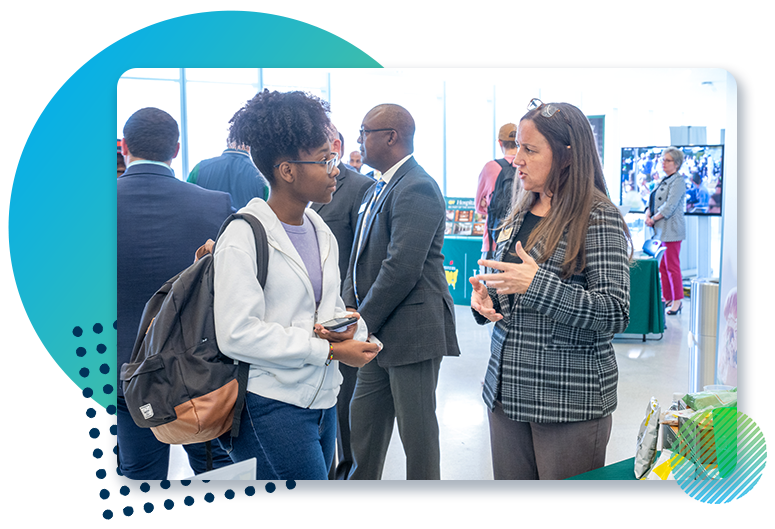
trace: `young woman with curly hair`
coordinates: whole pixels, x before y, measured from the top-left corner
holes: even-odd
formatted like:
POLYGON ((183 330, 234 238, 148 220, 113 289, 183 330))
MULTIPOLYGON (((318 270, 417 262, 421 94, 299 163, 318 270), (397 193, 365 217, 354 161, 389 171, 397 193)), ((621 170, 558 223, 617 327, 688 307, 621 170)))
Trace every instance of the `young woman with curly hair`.
POLYGON ((247 222, 232 222, 217 242, 214 255, 215 279, 214 287, 216 336, 222 352, 232 358, 250 363, 249 379, 239 435, 232 439, 228 433, 218 439, 234 462, 257 458, 257 480, 326 479, 334 456, 336 420, 335 406, 341 378, 337 361, 359 367, 373 359, 380 346, 366 341, 367 331, 362 321, 341 332, 326 332, 319 323, 348 313, 341 298, 337 243, 329 228, 315 212, 306 206, 311 202, 330 202, 336 183, 338 156, 331 150, 327 103, 303 92, 271 92, 264 90, 247 103, 231 120, 230 139, 249 145, 252 158, 271 186, 268 201, 255 198, 239 211, 258 217, 267 232, 269 255, 266 286, 262 289, 256 277, 257 267, 254 237, 247 222))

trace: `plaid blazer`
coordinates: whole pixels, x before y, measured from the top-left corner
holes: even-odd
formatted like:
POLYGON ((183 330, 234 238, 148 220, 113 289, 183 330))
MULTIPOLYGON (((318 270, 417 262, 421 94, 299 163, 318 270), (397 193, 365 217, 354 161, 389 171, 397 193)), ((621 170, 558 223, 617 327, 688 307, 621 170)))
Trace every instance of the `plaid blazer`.
MULTIPOLYGON (((607 416, 616 409, 618 372, 612 341, 614 333, 623 332, 629 324, 629 269, 628 246, 623 228, 623 219, 615 206, 601 203, 593 208, 586 238, 586 266, 580 274, 561 281, 560 273, 567 242, 563 236, 550 259, 541 264, 526 293, 514 295, 513 305, 509 305, 508 296, 496 294, 494 289, 488 289, 496 310, 504 316, 495 326, 492 337, 491 356, 485 378, 483 397, 490 410, 500 389, 502 406, 507 416, 516 421, 543 423, 583 421, 607 416)), ((496 250, 499 261, 510 246, 524 219, 523 213, 516 217, 509 239, 500 241, 496 250)), ((529 253, 535 258, 539 257, 542 246, 540 242, 529 253)), ((480 324, 488 323, 486 319, 474 311, 474 316, 480 324)))

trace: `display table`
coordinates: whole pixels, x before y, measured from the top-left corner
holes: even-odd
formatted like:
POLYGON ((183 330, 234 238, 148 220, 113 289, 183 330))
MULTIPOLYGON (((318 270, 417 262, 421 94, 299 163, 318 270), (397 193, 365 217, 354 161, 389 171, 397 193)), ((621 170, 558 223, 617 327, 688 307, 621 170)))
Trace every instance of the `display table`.
MULTIPOLYGON (((642 335, 644 342, 647 334, 662 334, 665 326, 665 314, 662 299, 658 260, 651 258, 638 258, 633 261, 630 271, 630 322, 624 333, 642 335)), ((478 237, 446 235, 443 247, 445 276, 454 303, 458 305, 469 305, 472 288, 468 279, 479 272, 478 261, 481 257, 482 239, 478 237)))
POLYGON ((630 271, 630 322, 623 334, 642 334, 644 342, 647 334, 663 334, 665 326, 665 314, 662 299, 659 266, 658 260, 651 258, 636 258, 632 264, 630 271))
POLYGON ((566 479, 568 480, 636 480, 634 470, 635 457, 618 462, 566 479))
POLYGON ((470 277, 479 273, 478 261, 481 257, 482 237, 446 235, 444 241, 442 252, 444 256, 444 270, 451 295, 455 304, 462 305, 470 305, 470 297, 473 289, 469 281, 470 277))

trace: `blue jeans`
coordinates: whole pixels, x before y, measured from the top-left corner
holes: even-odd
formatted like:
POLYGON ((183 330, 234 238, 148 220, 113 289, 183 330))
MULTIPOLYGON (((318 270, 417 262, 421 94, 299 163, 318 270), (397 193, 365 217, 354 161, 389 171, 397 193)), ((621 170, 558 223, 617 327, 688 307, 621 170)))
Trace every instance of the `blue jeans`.
POLYGON ((247 392, 238 437, 232 438, 229 431, 217 440, 235 463, 255 457, 257 461, 256 480, 326 480, 334 457, 336 434, 336 407, 323 410, 302 408, 247 392))
MULTIPOLYGON (((117 436, 119 468, 124 476, 130 479, 141 480, 164 480, 168 478, 170 446, 157 440, 150 428, 140 428, 134 422, 128 410, 123 396, 117 396, 117 436)), ((196 475, 206 471, 206 450, 205 443, 197 443, 183 446, 187 453, 190 466, 196 475)), ((215 439, 212 444, 213 469, 232 464, 231 460, 215 439)))

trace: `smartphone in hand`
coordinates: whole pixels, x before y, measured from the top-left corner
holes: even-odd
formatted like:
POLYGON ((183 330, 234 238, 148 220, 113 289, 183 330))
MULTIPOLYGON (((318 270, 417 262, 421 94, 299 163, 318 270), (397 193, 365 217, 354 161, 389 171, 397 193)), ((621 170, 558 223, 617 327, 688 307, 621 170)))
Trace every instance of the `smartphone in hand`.
POLYGON ((324 329, 333 332, 342 332, 348 327, 358 321, 358 318, 352 317, 345 317, 341 318, 337 318, 321 323, 324 329))

